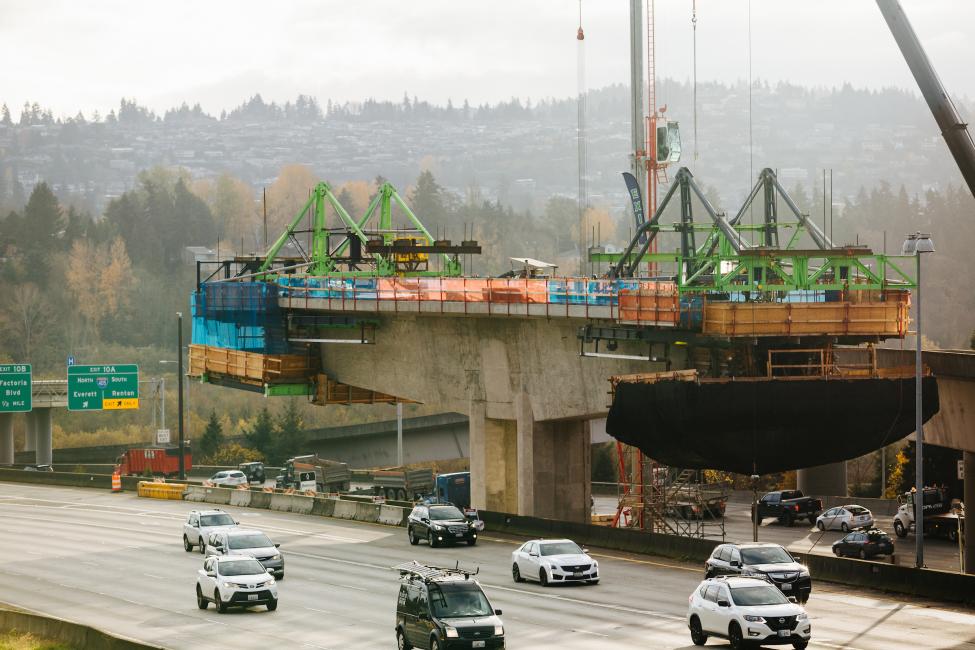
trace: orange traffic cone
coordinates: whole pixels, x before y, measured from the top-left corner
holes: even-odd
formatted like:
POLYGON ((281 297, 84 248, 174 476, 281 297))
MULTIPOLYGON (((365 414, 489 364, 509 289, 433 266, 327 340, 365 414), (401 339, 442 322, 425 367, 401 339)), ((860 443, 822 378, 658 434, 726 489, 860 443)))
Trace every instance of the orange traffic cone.
POLYGON ((117 471, 112 473, 112 492, 122 492, 122 487, 120 474, 117 471))

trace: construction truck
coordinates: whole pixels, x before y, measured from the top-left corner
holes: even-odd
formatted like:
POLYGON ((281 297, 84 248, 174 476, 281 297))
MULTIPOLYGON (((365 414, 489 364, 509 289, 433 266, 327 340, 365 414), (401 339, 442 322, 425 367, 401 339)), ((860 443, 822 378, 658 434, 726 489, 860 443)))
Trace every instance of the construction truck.
POLYGON ((347 463, 320 458, 316 455, 305 455, 288 459, 284 465, 282 473, 276 477, 276 487, 280 489, 292 488, 299 491, 332 492, 343 492, 349 490, 351 481, 351 471, 347 463))
MULTIPOLYGON (((924 517, 923 533, 927 536, 946 538, 952 542, 958 542, 959 528, 964 533, 964 504, 957 500, 950 499, 947 488, 925 487, 923 491, 922 506, 924 517)), ((893 521, 894 530, 897 536, 902 538, 907 536, 908 532, 916 532, 915 517, 915 503, 916 489, 911 490, 898 497, 899 506, 893 521)))
POLYGON ((401 469, 373 470, 372 475, 373 491, 375 495, 383 496, 388 500, 410 501, 419 500, 425 495, 432 493, 434 488, 434 476, 432 468, 421 468, 419 469, 401 469))
MULTIPOLYGON (((149 448, 131 448, 124 451, 116 460, 115 471, 121 475, 158 475, 170 477, 179 476, 179 447, 151 447, 149 448)), ((184 445, 184 471, 189 471, 192 467, 192 454, 188 445, 184 445)))

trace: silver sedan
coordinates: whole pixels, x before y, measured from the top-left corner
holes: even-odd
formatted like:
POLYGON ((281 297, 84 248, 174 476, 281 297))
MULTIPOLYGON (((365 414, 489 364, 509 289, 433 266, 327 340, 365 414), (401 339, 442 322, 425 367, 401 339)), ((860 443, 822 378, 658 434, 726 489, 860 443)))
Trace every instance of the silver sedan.
POLYGON ((819 530, 839 529, 845 533, 852 529, 866 526, 871 528, 874 524, 874 519, 870 510, 860 505, 852 504, 830 508, 816 518, 816 525, 819 530))

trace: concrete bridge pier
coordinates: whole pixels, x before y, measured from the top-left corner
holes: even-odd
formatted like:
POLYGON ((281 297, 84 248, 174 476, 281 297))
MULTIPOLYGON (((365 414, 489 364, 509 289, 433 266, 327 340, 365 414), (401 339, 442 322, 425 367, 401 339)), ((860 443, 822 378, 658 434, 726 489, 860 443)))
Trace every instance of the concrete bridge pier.
POLYGON ((35 410, 24 413, 25 417, 24 442, 23 451, 36 451, 36 433, 34 416, 35 410))
POLYGON ((488 417, 485 401, 472 401, 470 411, 470 445, 472 503, 474 507, 529 516, 581 522, 589 520, 591 487, 590 449, 591 439, 588 420, 537 421, 533 419, 529 400, 526 396, 515 399, 516 420, 488 417))
POLYGON ((12 413, 0 413, 0 465, 12 465, 14 461, 13 415, 12 413))
POLYGON ((52 412, 51 408, 35 408, 29 415, 28 420, 33 419, 33 427, 34 431, 36 456, 35 465, 49 465, 53 464, 53 439, 52 412))
POLYGON ((806 495, 827 496, 846 496, 848 487, 846 461, 797 470, 797 488, 806 495))

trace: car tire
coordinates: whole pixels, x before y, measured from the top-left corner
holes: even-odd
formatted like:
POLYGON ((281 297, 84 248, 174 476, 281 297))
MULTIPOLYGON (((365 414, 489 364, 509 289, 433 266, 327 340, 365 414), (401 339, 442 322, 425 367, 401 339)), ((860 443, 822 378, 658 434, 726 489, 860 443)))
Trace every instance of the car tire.
POLYGON ((477 539, 475 538, 469 538, 467 541, 468 546, 475 546, 477 542, 477 539))
POLYGON ((816 522, 816 526, 820 532, 825 532, 825 526, 824 524, 821 520, 816 522))
POLYGON ((397 500, 402 501, 406 501, 407 497, 405 489, 400 488, 396 492, 396 496, 397 500))
POLYGON ((697 646, 702 646, 706 644, 708 637, 703 630, 699 619, 697 616, 693 616, 689 625, 692 642, 697 646))
POLYGON ((184 549, 187 552, 192 552, 193 548, 193 546, 189 541, 186 535, 184 533, 183 537, 183 541, 184 549))
POLYGON ((539 572, 539 582, 542 587, 547 587, 549 584, 548 575, 544 568, 541 568, 539 572))
POLYGON ((431 640, 430 646, 430 650, 441 650, 441 646, 439 641, 437 638, 433 637, 431 640))
POLYGON ((276 610, 278 606, 278 601, 277 597, 266 604, 267 610, 271 612, 276 611, 276 610))
POLYGON ((410 643, 406 638, 404 633, 401 629, 396 631, 397 647, 398 650, 412 650, 413 647, 410 643))
POLYGON ((512 578, 515 583, 520 583, 526 580, 521 576, 519 567, 518 567, 517 563, 513 563, 512 568, 512 578))
POLYGON ((418 545, 419 540, 416 536, 414 531, 412 527, 408 527, 408 540, 411 545, 418 545))
POLYGON ((835 556, 838 557, 842 557, 842 554, 838 548, 834 548, 833 551, 835 556))
POLYGON ((730 647, 734 650, 740 650, 746 647, 746 642, 743 637, 742 630, 737 622, 732 622, 729 628, 729 633, 728 638, 730 643, 730 647))
POLYGON ((227 606, 222 600, 220 595, 219 590, 216 590, 214 603, 218 613, 225 613, 227 610, 227 606))
POLYGON ((284 571, 281 571, 280 574, 275 575, 275 579, 281 581, 279 580, 283 580, 285 576, 284 571))
POLYGON ((858 555, 860 560, 864 560, 868 559, 865 550, 861 548, 858 555))
POLYGON ((893 523, 894 530, 897 537, 902 538, 906 537, 907 532, 903 525, 900 521, 895 519, 893 523))
POLYGON ((200 538, 199 546, 199 550, 200 554, 205 555, 206 549, 205 542, 201 539, 200 538))
POLYGON ((794 517, 791 513, 784 516, 781 521, 784 526, 788 527, 792 527, 794 523, 794 517))
POLYGON ((849 528, 848 524, 844 521, 845 522, 841 522, 841 530, 844 534, 849 532, 849 528))
POLYGON ((197 584, 196 591, 196 595, 198 608, 205 611, 208 607, 208 602, 203 595, 200 587, 197 584))
POLYGON ((433 531, 431 530, 429 531, 428 532, 428 543, 431 548, 436 548, 437 546, 436 540, 435 540, 433 531))
POLYGON ((808 641, 797 641, 793 642, 793 648, 796 650, 804 650, 806 649, 808 645, 808 641))

